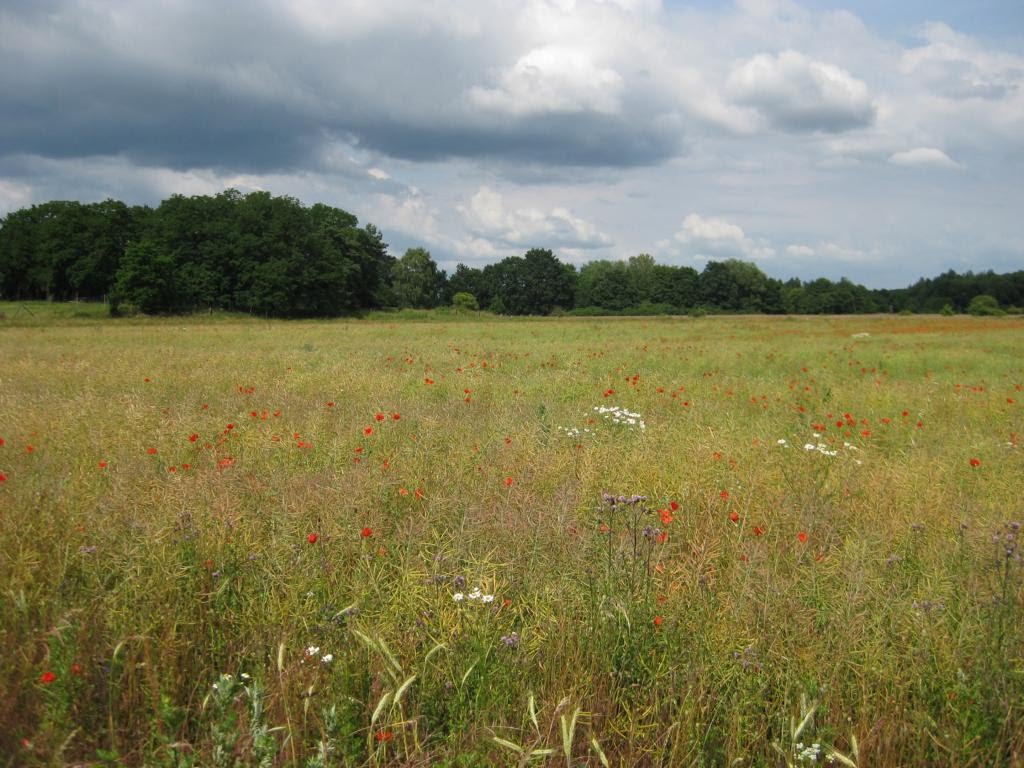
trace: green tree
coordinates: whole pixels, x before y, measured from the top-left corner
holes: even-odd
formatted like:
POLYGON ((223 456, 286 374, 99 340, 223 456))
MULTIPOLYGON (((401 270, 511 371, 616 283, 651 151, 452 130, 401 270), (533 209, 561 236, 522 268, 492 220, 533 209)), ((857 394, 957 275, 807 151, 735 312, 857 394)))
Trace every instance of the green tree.
POLYGON ((444 293, 446 280, 444 273, 439 269, 428 251, 422 248, 410 248, 392 266, 392 288, 395 299, 400 307, 433 308, 440 304, 444 293))

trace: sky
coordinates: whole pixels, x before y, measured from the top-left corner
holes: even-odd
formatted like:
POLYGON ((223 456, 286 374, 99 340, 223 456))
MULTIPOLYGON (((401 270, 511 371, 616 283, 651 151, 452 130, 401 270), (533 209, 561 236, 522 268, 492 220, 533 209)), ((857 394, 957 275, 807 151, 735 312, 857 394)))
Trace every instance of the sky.
POLYGON ((224 189, 256 190, 339 206, 381 229, 394 254, 425 246, 441 267, 480 266, 541 246, 573 264, 649 253, 660 263, 702 268, 710 259, 743 258, 778 278, 846 277, 870 287, 901 287, 945 271, 1024 270, 1024 3, 1019 0, 691 0, 310 0, 230 2, 203 0, 0 0, 0 214, 51 199, 155 204, 173 194, 214 194, 224 189))

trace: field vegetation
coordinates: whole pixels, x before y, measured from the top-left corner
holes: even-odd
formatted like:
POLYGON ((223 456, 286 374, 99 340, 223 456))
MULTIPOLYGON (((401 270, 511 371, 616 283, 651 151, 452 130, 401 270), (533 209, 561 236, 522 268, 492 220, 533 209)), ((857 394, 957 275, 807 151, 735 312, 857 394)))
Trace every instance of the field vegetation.
POLYGON ((54 316, 44 304, 0 306, 0 757, 0 765, 311 766, 752 766, 1008 766, 1024 764, 1024 586, 1023 547, 1024 322, 1019 317, 911 316, 508 319, 453 312, 334 321, 265 321, 222 315, 156 319, 108 319, 85 308, 54 316))

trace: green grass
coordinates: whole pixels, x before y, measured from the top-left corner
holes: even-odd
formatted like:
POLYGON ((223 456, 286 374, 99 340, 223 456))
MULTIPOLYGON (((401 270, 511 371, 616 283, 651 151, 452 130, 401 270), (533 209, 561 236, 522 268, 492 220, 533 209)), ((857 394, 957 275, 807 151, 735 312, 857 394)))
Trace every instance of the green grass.
POLYGON ((0 642, 0 751, 10 765, 601 765, 810 765, 797 742, 858 765, 1021 765, 1024 758, 1024 579, 1014 524, 1023 520, 1024 363, 1021 319, 953 317, 564 319, 516 320, 429 315, 305 323, 215 317, 105 319, 92 310, 32 304, 33 320, 6 303, 0 312, 0 642), (645 430, 614 424, 593 409, 615 405, 643 415, 645 430), (611 507, 602 494, 647 497, 611 507), (494 600, 453 599, 477 587, 494 600))

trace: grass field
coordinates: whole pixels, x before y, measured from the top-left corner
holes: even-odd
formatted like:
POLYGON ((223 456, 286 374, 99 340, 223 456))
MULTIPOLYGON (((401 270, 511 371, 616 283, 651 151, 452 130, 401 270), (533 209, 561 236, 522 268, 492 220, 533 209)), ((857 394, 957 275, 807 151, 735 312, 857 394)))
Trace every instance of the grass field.
POLYGON ((108 321, 97 312, 0 305, 0 756, 0 765, 314 766, 693 765, 1024 766, 1024 592, 1019 527, 1024 518, 1024 320, 921 317, 475 320, 378 317, 338 322, 265 322, 231 317, 108 321))

